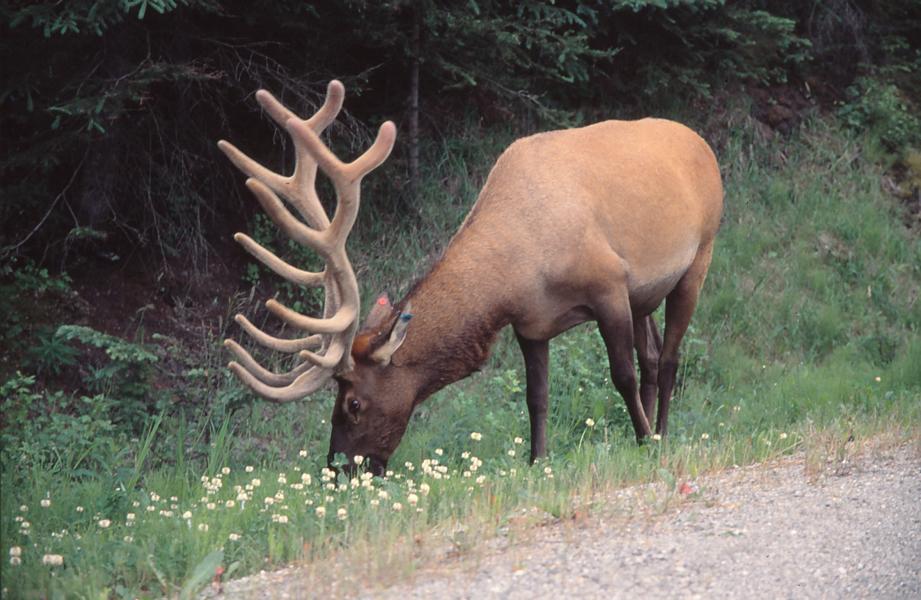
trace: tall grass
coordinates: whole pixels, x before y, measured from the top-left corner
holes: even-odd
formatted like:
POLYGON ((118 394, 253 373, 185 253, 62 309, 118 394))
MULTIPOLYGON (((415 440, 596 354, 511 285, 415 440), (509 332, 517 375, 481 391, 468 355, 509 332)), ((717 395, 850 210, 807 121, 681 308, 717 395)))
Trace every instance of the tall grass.
MULTIPOLYGON (((622 401, 608 381, 607 359, 594 325, 579 326, 551 343, 551 410, 548 426, 549 459, 527 467, 527 431, 522 364, 508 336, 502 338, 485 372, 440 392, 417 410, 386 478, 334 481, 319 475, 329 436, 330 395, 283 407, 251 401, 219 368, 220 354, 208 349, 205 381, 212 398, 207 418, 191 419, 176 410, 150 426, 127 463, 132 469, 77 477, 49 463, 24 469, 4 463, 0 516, 4 597, 127 597, 173 595, 200 585, 219 563, 233 576, 293 561, 312 562, 332 552, 372 552, 362 568, 369 572, 411 568, 414 538, 437 537, 463 551, 502 527, 516 510, 536 508, 541 516, 564 517, 583 506, 594 496, 630 482, 673 481, 711 469, 763 460, 828 440, 842 441, 884 430, 917 437, 921 414, 921 302, 921 242, 901 225, 898 205, 882 191, 880 170, 864 153, 861 141, 844 134, 831 122, 815 119, 790 140, 762 141, 753 128, 739 127, 720 152, 726 186, 726 215, 707 285, 688 336, 667 440, 636 447, 622 401), (64 566, 42 565, 44 555, 61 555, 64 566)), ((356 263, 369 291, 405 289, 459 223, 501 141, 472 139, 450 141, 433 155, 441 158, 413 212, 363 218, 355 237, 356 263)))

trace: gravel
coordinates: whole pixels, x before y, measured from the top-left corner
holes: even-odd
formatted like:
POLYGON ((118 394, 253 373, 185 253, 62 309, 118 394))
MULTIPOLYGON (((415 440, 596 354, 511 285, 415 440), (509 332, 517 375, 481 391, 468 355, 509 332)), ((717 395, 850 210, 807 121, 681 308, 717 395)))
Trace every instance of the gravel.
POLYGON ((803 455, 768 464, 729 470, 691 482, 682 492, 670 492, 661 486, 639 486, 625 490, 593 506, 590 515, 530 528, 524 533, 497 538, 455 559, 435 554, 394 586, 373 588, 357 586, 351 577, 347 585, 335 585, 343 571, 319 573, 296 568, 228 583, 221 598, 279 597, 446 598, 551 598, 555 597, 606 598, 649 596, 684 598, 921 598, 921 447, 916 444, 873 448, 816 473, 806 467, 803 455))

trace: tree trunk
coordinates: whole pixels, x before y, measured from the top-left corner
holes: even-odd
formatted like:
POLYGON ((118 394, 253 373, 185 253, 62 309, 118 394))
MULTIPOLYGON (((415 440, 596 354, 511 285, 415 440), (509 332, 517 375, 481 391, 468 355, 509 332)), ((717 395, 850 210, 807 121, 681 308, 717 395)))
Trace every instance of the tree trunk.
POLYGON ((419 116, 420 112, 419 95, 419 89, 421 54, 421 2, 416 1, 413 7, 413 25, 411 41, 411 49, 410 98, 409 133, 410 141, 409 153, 410 189, 414 199, 418 194, 420 174, 419 169, 419 116))

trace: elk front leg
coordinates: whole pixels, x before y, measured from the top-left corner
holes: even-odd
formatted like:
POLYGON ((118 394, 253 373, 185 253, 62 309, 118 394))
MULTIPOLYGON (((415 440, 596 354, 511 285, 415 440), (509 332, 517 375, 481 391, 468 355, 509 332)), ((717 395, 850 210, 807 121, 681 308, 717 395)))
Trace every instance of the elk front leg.
POLYGON ((549 341, 537 341, 526 339, 516 332, 516 336, 524 358, 526 370, 526 397, 530 420, 531 462, 546 455, 546 420, 548 404, 548 377, 549 341))

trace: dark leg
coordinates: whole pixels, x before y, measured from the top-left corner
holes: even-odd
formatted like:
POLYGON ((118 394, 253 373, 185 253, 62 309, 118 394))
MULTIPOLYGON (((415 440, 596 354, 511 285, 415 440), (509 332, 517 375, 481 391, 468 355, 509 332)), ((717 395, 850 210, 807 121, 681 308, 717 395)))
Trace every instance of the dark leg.
POLYGON ((653 421, 658 385, 657 381, 658 373, 659 358, 662 345, 662 341, 652 315, 651 314, 640 319, 634 320, 634 345, 636 349, 641 378, 640 391, 641 400, 646 417, 649 423, 653 421))
POLYGON ((703 284, 712 255, 712 244, 700 250, 689 269, 666 299, 666 319, 664 340, 659 361, 658 381, 659 393, 658 412, 656 422, 656 432, 666 436, 669 405, 675 382, 678 364, 678 352, 681 341, 686 332, 697 303, 700 290, 703 284))
POLYGON ((548 378, 549 342, 529 340, 516 333, 516 336, 525 360, 526 372, 526 397, 530 420, 531 442, 531 462, 546 455, 546 420, 548 404, 548 378))
POLYGON ((624 399, 639 443, 652 433, 640 399, 633 359, 634 338, 632 317, 624 277, 619 277, 606 295, 595 302, 594 310, 600 331, 607 349, 613 383, 624 399))

